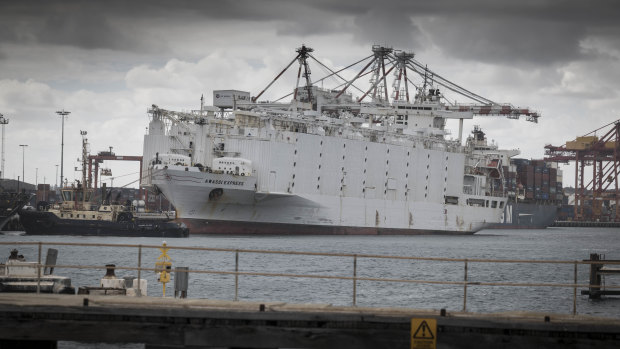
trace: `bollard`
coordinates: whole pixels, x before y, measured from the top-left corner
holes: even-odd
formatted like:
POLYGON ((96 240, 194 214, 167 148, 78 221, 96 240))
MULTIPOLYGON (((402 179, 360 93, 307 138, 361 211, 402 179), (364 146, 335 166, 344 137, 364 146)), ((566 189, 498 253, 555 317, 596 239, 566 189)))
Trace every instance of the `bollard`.
POLYGON ((105 278, 116 278, 115 271, 115 264, 107 264, 105 265, 106 269, 106 273, 104 277, 105 278))
POLYGON ((187 298, 188 283, 189 275, 188 271, 188 267, 175 267, 174 286, 175 291, 174 295, 176 299, 177 297, 181 298, 187 298))
POLYGON ((126 289, 130 288, 134 288, 134 280, 135 280, 134 276, 128 275, 130 276, 123 276, 122 279, 124 280, 124 284, 126 289))

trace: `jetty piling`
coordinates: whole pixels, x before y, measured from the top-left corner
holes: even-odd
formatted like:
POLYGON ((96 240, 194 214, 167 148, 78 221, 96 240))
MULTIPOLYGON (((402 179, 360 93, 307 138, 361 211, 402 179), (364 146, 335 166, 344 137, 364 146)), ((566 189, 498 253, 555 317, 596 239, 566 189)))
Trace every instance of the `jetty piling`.
POLYGON ((605 260, 600 254, 592 253, 589 260, 584 260, 584 262, 590 262, 589 285, 588 290, 582 290, 581 295, 588 295, 590 299, 600 299, 602 295, 620 295, 620 290, 614 290, 602 289, 603 283, 603 275, 609 275, 620 274, 620 260, 605 260), (611 264, 616 266, 605 266, 605 264, 611 264), (600 260, 600 264, 596 262, 600 260))
POLYGON ((44 271, 44 275, 52 275, 54 270, 54 266, 56 265, 58 253, 58 250, 53 248, 48 248, 46 258, 44 271))

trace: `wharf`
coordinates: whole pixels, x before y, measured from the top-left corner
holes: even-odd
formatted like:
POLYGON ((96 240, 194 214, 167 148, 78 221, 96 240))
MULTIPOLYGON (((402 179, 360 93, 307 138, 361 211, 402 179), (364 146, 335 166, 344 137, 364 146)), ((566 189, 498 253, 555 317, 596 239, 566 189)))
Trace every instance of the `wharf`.
POLYGON ((620 227, 620 222, 608 222, 586 221, 556 221, 549 227, 591 227, 612 228, 616 228, 620 227))
POLYGON ((427 310, 384 308, 345 307, 323 304, 303 305, 272 302, 268 303, 190 299, 143 297, 26 294, 0 294, 0 347, 29 347, 33 344, 53 348, 57 341, 120 343, 144 343, 146 348, 336 348, 410 348, 413 334, 411 319, 435 319, 438 323, 434 333, 424 335, 435 337, 438 348, 522 348, 526 347, 565 348, 620 348, 620 320, 579 315, 563 315, 521 312, 481 314, 427 310))

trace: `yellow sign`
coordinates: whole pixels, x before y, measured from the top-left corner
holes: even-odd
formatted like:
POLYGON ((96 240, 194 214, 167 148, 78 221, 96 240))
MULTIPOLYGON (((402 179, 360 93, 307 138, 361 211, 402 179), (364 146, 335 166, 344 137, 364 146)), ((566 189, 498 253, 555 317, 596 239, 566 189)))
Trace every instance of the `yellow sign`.
POLYGON ((437 330, 437 326, 436 319, 411 319, 411 349, 436 349, 437 330))

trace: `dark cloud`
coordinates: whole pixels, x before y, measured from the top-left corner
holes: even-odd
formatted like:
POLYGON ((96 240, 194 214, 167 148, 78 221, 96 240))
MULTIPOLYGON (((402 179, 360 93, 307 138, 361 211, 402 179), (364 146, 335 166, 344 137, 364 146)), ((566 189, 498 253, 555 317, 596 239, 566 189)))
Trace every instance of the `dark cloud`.
POLYGON ((565 62, 581 57, 581 52, 579 42, 586 34, 585 28, 564 23, 523 19, 519 21, 509 21, 501 17, 482 18, 474 21, 467 17, 441 18, 425 25, 430 31, 429 35, 435 44, 440 47, 449 55, 466 59, 487 62, 540 63, 565 62))
MULTIPOLYGON (((617 20, 620 16, 620 8, 614 0, 602 0, 592 3, 579 0, 529 0, 517 1, 481 0, 463 1, 459 0, 411 1, 384 0, 379 2, 369 0, 349 1, 320 0, 316 1, 284 0, 191 1, 141 0, 126 1, 114 0, 91 2, 72 0, 45 1, 23 0, 19 2, 4 2, 0 14, 0 41, 5 42, 68 45, 86 49, 102 48, 131 51, 146 51, 160 49, 166 45, 160 40, 144 41, 151 28, 169 28, 188 23, 214 23, 233 20, 239 22, 239 32, 250 30, 257 23, 271 22, 279 36, 306 36, 329 33, 349 33, 357 43, 382 43, 405 48, 423 49, 432 43, 448 53, 464 59, 490 62, 543 63, 565 62, 582 56, 581 42, 590 36, 603 35, 611 38, 620 36, 617 20)), ((168 40, 183 40, 183 37, 169 37, 168 40)))
POLYGON ((403 49, 419 49, 426 45, 426 39, 419 27, 413 22, 409 13, 405 12, 394 12, 384 9, 373 9, 361 14, 357 15, 354 22, 356 26, 354 36, 358 42, 372 44, 383 44, 403 49))
POLYGON ((89 2, 43 2, 34 4, 28 0, 10 5, 0 18, 4 24, 3 33, 0 38, 3 42, 33 44, 47 44, 73 46, 88 49, 100 49, 131 50, 135 48, 137 44, 131 37, 131 33, 125 32, 125 28, 116 28, 111 21, 106 11, 95 3, 89 2))

